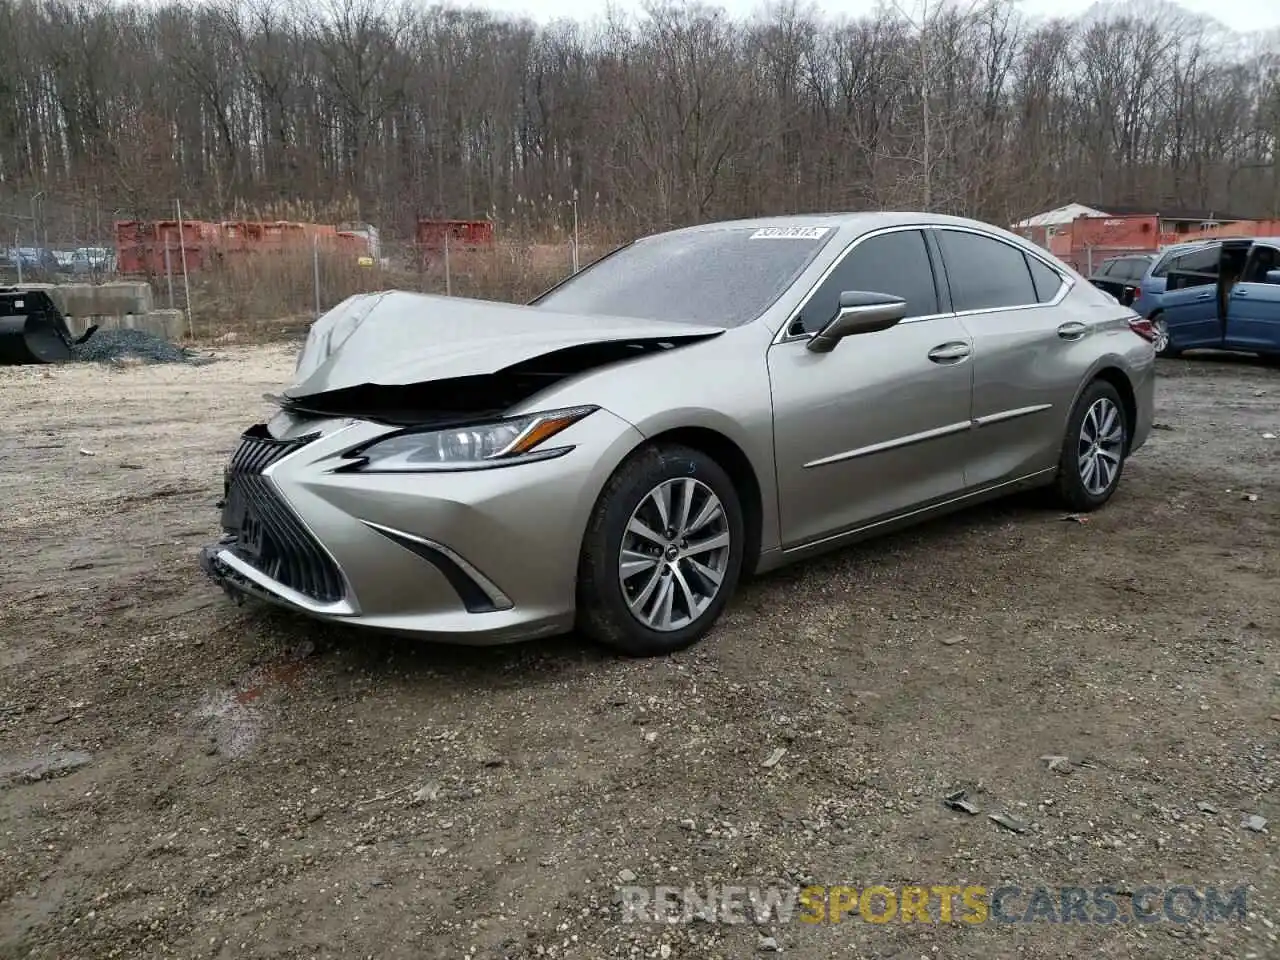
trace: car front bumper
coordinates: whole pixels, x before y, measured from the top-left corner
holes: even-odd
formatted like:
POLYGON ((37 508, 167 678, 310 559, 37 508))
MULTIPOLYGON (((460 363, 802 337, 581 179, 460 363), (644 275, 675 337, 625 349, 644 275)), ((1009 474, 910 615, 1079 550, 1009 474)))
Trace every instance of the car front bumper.
POLYGON ((200 552, 203 570, 232 595, 258 598, 322 619, 456 643, 498 644, 564 632, 573 626, 578 562, 583 533, 598 495, 616 464, 643 439, 635 428, 607 411, 599 410, 557 435, 556 445, 573 445, 570 453, 553 459, 482 470, 411 473, 334 472, 345 452, 389 431, 364 421, 274 422, 270 433, 260 426, 247 432, 228 469, 227 503, 249 501, 248 520, 235 522, 224 508, 224 538, 200 552))

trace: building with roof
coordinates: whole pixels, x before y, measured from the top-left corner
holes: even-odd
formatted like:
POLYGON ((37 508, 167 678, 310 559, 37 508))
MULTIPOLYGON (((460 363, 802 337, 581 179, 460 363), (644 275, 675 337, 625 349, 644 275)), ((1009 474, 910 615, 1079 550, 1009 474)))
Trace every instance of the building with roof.
POLYGON ((1105 205, 1073 202, 1026 219, 1011 226, 1013 231, 1050 251, 1082 272, 1090 273, 1099 261, 1108 257, 1139 253, 1156 253, 1165 247, 1225 226, 1237 224, 1248 219, 1223 211, 1109 204, 1105 205))

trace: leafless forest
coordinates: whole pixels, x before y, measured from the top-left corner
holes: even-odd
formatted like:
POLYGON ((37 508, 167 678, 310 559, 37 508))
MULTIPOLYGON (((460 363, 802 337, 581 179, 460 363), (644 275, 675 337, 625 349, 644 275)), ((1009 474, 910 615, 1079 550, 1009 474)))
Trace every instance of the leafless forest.
POLYGON ((1097 8, 1080 21, 1032 22, 1007 0, 947 6, 893 6, 873 17, 841 22, 790 2, 750 21, 736 21, 715 8, 688 4, 654 7, 647 16, 539 26, 470 10, 363 0, 335 0, 321 9, 269 0, 221 0, 199 5, 142 6, 89 0, 1 0, 0 28, 0 210, 41 222, 50 240, 103 236, 115 216, 167 216, 180 196, 193 217, 247 214, 332 219, 359 216, 403 237, 417 214, 496 217, 508 234, 542 233, 569 220, 567 201, 578 190, 580 215, 591 230, 628 232, 715 217, 824 208, 924 206, 1003 222, 1070 198, 1116 203, 1163 203, 1265 215, 1280 211, 1280 174, 1271 163, 1280 129, 1280 58, 1263 37, 1248 40, 1167 6, 1097 8))

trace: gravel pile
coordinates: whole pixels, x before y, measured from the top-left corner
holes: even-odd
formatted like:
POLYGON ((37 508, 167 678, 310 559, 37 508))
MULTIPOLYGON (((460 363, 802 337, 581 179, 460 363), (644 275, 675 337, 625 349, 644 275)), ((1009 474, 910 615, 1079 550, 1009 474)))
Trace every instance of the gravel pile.
POLYGON ((85 342, 72 347, 72 360, 84 362, 134 362, 199 364, 210 362, 210 358, 188 348, 178 347, 157 334, 137 329, 124 329, 104 330, 100 329, 85 342))

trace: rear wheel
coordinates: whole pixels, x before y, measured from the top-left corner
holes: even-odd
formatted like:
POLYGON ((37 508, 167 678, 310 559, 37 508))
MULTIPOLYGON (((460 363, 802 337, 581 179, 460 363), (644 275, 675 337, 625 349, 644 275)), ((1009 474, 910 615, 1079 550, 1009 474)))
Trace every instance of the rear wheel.
POLYGON ((1067 508, 1077 512, 1086 512, 1098 509, 1110 499, 1119 483, 1127 451, 1129 430, 1121 397, 1114 386, 1103 380, 1095 380, 1084 391, 1072 412, 1060 459, 1057 486, 1058 495, 1067 508))
POLYGON ((687 647, 703 637, 716 621, 736 586, 743 561, 744 523, 739 497, 727 473, 709 455, 684 446, 660 445, 643 448, 615 471, 598 499, 585 536, 579 565, 577 599, 579 629, 593 639, 632 656, 664 655, 687 647))
POLYGON ((1167 324, 1163 317, 1157 314, 1151 320, 1153 330, 1155 335, 1153 343, 1157 356, 1169 358, 1177 356, 1180 352, 1172 344, 1167 324))

